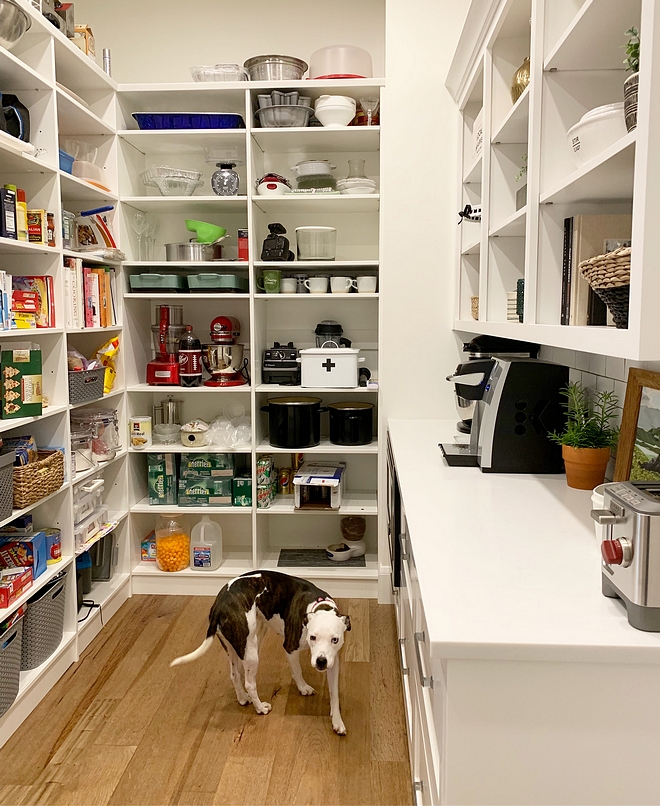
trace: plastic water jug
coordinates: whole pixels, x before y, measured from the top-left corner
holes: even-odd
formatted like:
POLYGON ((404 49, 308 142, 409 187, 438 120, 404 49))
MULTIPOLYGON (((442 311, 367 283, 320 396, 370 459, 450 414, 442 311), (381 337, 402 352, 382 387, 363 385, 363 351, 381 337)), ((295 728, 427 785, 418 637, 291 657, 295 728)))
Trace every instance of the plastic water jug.
POLYGON ((214 571, 222 564, 222 530, 219 524, 211 520, 209 516, 204 515, 200 521, 194 526, 191 533, 190 552, 190 569, 201 571, 214 571))

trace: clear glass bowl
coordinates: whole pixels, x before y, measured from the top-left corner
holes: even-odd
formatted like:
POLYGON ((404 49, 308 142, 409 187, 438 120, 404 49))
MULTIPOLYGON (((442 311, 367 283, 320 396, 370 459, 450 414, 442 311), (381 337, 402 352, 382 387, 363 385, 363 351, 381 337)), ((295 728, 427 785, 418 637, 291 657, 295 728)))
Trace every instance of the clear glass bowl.
POLYGON ((310 115, 312 111, 310 107, 293 105, 272 105, 272 106, 259 109, 256 114, 262 127, 266 128, 279 127, 304 127, 308 125, 310 115))
POLYGON ((140 174, 145 186, 157 187, 162 195, 167 196, 175 195, 190 196, 200 187, 204 184, 201 180, 201 172, 172 168, 168 166, 153 166, 140 174))
POLYGON ((199 82, 238 81, 248 81, 248 71, 237 64, 217 64, 215 65, 199 65, 190 68, 193 81, 199 82))

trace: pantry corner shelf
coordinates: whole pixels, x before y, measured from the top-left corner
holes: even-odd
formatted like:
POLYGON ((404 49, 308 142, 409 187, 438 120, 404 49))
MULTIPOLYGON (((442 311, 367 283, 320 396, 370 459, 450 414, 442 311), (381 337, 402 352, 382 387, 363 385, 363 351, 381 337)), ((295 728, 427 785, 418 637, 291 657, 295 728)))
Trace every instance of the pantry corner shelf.
POLYGON ((308 153, 377 152, 380 148, 380 126, 349 126, 335 129, 319 127, 257 128, 251 131, 252 137, 263 153, 308 153))
POLYGON ((380 194, 344 194, 334 195, 318 193, 316 194, 286 194, 282 196, 255 196, 252 200, 253 204, 264 213, 325 213, 348 214, 353 213, 378 212, 380 203, 380 194))
POLYGON ((256 449, 256 453, 285 453, 290 454, 292 451, 307 454, 378 454, 378 443, 376 439, 370 444, 359 446, 342 446, 331 443, 327 437, 321 439, 320 445, 308 448, 280 448, 272 446, 268 440, 263 440, 256 449))
POLYGON ((123 299, 148 301, 159 300, 171 301, 176 300, 182 302, 188 300, 203 300, 207 299, 220 300, 250 299, 250 293, 155 293, 151 292, 147 293, 140 293, 126 292, 123 299))
POLYGON ((0 433, 19 428, 63 413, 69 410, 69 404, 62 404, 45 407, 42 411, 42 415, 20 418, 0 419, 0 433))
POLYGON ((66 172, 59 170, 62 200, 66 202, 88 202, 95 205, 101 206, 109 203, 115 204, 118 200, 118 196, 111 191, 105 190, 75 176, 66 172))
POLYGON ((529 106, 530 92, 530 86, 528 85, 493 134, 491 140, 492 144, 506 144, 527 143, 528 135, 529 106))
POLYGON ((252 507, 224 506, 187 506, 182 507, 177 505, 150 505, 148 496, 129 508, 132 513, 144 513, 161 514, 163 513, 185 515, 185 514, 230 515, 250 515, 252 511, 252 507))
POLYGON ((33 596, 61 571, 70 566, 73 560, 73 556, 62 556, 61 560, 55 564, 49 565, 43 573, 33 581, 32 586, 29 588, 7 608, 0 608, 0 622, 4 621, 7 617, 33 596))
POLYGON ((58 87, 56 91, 58 123, 58 134, 65 136, 77 137, 84 136, 93 136, 114 137, 115 131, 113 127, 102 120, 90 110, 70 95, 58 87))
POLYGON ((21 254, 39 254, 46 255, 50 257, 60 257, 61 251, 54 247, 50 247, 45 244, 38 244, 20 241, 13 239, 0 237, 0 254, 4 253, 21 254))
POLYGON ((128 386, 127 391, 130 393, 147 393, 165 395, 177 393, 176 394, 225 393, 243 393, 251 391, 251 385, 245 384, 240 386, 212 387, 207 386, 189 387, 157 385, 150 385, 146 383, 141 383, 128 386))
POLYGON ((376 492, 348 491, 344 494, 340 508, 336 510, 324 509, 294 509, 294 495, 278 495, 269 507, 256 509, 258 515, 270 514, 274 515, 281 514, 310 515, 337 515, 341 516, 356 515, 378 515, 376 492))
POLYGON ((224 447, 216 445, 192 446, 186 446, 179 442, 172 444, 168 444, 152 443, 152 445, 143 449, 138 449, 133 447, 129 447, 128 452, 132 454, 167 453, 214 453, 223 454, 228 453, 249 455, 253 449, 248 445, 236 448, 224 447))
POLYGON ((159 213, 184 213, 188 215, 195 213, 211 215, 216 212, 221 213, 241 213, 246 212, 248 197, 243 195, 229 196, 205 195, 193 196, 162 196, 150 195, 148 196, 122 196, 122 203, 146 212, 159 213))
POLYGON ((526 227, 526 218, 527 208, 526 206, 513 213, 502 222, 492 227, 489 233, 489 237, 519 237, 525 235, 526 227))
POLYGON ((106 462, 102 463, 83 471, 77 472, 73 478, 72 485, 76 485, 102 471, 107 467, 118 461, 127 455, 128 451, 124 448, 116 453, 114 457, 106 462))

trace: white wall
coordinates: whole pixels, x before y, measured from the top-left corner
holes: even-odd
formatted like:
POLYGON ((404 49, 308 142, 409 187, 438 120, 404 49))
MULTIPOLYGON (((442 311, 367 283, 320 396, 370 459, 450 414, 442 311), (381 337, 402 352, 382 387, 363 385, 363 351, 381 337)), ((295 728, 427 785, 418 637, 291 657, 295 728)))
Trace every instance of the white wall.
POLYGON ((191 81, 189 67, 201 64, 230 63, 241 64, 250 57, 261 54, 282 53, 306 60, 318 48, 334 43, 353 44, 366 48, 372 54, 374 76, 382 76, 384 68, 384 0, 303 0, 244 0, 237 2, 216 0, 75 0, 76 23, 90 23, 96 39, 97 62, 101 62, 102 48, 111 48, 113 78, 119 82, 166 82, 191 81))
POLYGON ((452 333, 455 253, 454 240, 457 235, 456 183, 457 179, 457 107, 443 85, 469 4, 463 0, 386 0, 386 102, 383 112, 381 186, 382 190, 380 378, 382 382, 384 415, 389 418, 455 417, 453 386, 445 380, 459 360, 456 336, 452 333))

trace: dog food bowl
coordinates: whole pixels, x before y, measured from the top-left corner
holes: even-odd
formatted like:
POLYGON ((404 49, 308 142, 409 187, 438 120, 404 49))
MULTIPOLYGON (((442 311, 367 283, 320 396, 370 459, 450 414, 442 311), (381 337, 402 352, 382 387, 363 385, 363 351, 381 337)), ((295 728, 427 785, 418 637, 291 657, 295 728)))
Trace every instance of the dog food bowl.
POLYGON ((351 544, 343 543, 330 545, 326 549, 326 554, 328 558, 336 562, 342 562, 352 558, 364 556, 366 552, 366 547, 363 541, 359 541, 351 544))

